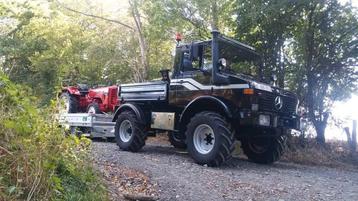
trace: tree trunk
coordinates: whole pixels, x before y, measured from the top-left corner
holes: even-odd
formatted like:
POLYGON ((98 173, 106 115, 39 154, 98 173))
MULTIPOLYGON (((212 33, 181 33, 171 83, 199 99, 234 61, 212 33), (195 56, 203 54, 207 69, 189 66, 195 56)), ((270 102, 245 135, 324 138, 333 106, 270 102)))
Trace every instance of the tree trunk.
POLYGON ((279 70, 278 81, 278 85, 279 87, 284 88, 285 73, 285 69, 284 52, 284 40, 282 36, 281 36, 278 41, 279 49, 279 56, 278 60, 279 64, 279 70))
POLYGON ((345 127, 344 130, 347 136, 347 142, 350 149, 350 151, 352 154, 356 153, 357 149, 357 138, 356 133, 357 125, 357 121, 355 120, 353 120, 352 133, 350 133, 350 131, 348 127, 345 127))
POLYGON ((211 26, 212 30, 218 30, 218 13, 217 4, 216 0, 212 0, 211 3, 211 7, 212 19, 211 26))
POLYGON ((325 144, 325 131, 327 124, 329 115, 328 113, 324 113, 320 116, 323 116, 319 119, 321 120, 314 120, 313 123, 315 127, 317 137, 316 138, 317 142, 322 145, 325 144))
POLYGON ((130 0, 129 2, 131 10, 132 16, 135 22, 138 40, 140 48, 141 58, 141 63, 143 70, 140 75, 141 79, 140 81, 148 80, 149 63, 147 53, 147 45, 144 37, 142 24, 140 16, 138 9, 137 1, 135 0, 130 0))
POLYGON ((357 149, 357 137, 356 133, 357 127, 357 120, 353 120, 352 135, 352 151, 355 153, 357 149))
POLYGON ((326 125, 323 124, 323 122, 319 122, 318 125, 315 126, 316 133, 317 135, 316 139, 318 143, 322 145, 325 144, 325 131, 326 125))
POLYGON ((345 127, 343 128, 346 134, 347 138, 347 142, 349 147, 351 146, 352 141, 350 132, 349 127, 345 127))

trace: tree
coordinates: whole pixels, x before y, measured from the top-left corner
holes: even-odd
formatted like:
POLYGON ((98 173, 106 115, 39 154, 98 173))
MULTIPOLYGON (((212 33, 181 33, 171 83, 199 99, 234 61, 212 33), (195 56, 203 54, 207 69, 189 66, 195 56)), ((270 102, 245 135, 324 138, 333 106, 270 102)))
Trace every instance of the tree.
POLYGON ((138 71, 143 73, 139 73, 137 74, 141 76, 137 79, 137 81, 141 81, 148 80, 148 71, 149 67, 148 56, 148 52, 146 40, 143 31, 143 26, 141 16, 139 9, 138 0, 129 0, 131 14, 135 23, 136 30, 136 34, 138 38, 141 56, 140 55, 141 60, 141 64, 142 68, 138 71))
POLYGON ((317 0, 315 1, 307 1, 305 3, 301 18, 295 26, 294 37, 294 42, 291 43, 293 50, 291 57, 292 68, 297 68, 291 72, 295 72, 290 81, 293 82, 300 80, 299 85, 292 84, 295 88, 296 92, 300 95, 302 103, 308 110, 308 115, 316 130, 317 140, 320 144, 325 142, 325 131, 330 113, 330 107, 332 102, 348 98, 357 89, 358 71, 354 69, 358 65, 357 61, 358 53, 358 39, 355 37, 358 30, 358 19, 350 5, 342 5, 336 0, 317 0))
POLYGON ((254 46, 263 55, 264 73, 266 78, 273 72, 278 73, 279 86, 287 88, 297 93, 302 106, 308 109, 309 117, 315 128, 318 142, 324 143, 324 133, 330 114, 329 108, 334 101, 346 99, 357 87, 357 71, 353 68, 357 66, 357 39, 355 35, 358 29, 356 13, 350 5, 342 5, 336 0, 297 1, 263 1, 239 1, 237 5, 238 20, 236 34, 241 40, 254 46))
POLYGON ((242 41, 254 46, 261 54, 264 68, 262 73, 267 82, 273 71, 278 77, 278 86, 283 87, 285 86, 285 80, 286 76, 285 69, 288 64, 286 58, 285 52, 288 48, 285 44, 292 36, 292 25, 298 20, 302 6, 300 2, 292 1, 284 1, 276 0, 272 1, 262 0, 256 1, 256 0, 248 1, 238 1, 237 6, 237 17, 236 36, 242 41))
POLYGON ((347 136, 347 139, 348 145, 352 154, 355 154, 357 150, 357 120, 353 120, 352 131, 353 132, 350 132, 349 127, 344 127, 344 130, 347 136))

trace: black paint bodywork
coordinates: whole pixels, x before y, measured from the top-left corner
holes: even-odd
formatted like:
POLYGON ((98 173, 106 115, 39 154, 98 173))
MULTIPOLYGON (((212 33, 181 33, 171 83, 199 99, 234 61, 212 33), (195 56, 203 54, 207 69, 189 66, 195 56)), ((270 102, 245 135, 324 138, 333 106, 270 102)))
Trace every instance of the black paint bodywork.
MULTIPOLYGON (((174 112, 176 121, 175 126, 175 130, 183 134, 187 124, 194 115, 201 111, 208 110, 213 110, 225 116, 232 124, 235 129, 238 138, 248 135, 281 135, 286 134, 286 129, 299 129, 299 118, 296 113, 296 108, 298 104, 298 99, 294 94, 288 91, 262 83, 247 75, 230 73, 220 70, 218 61, 221 54, 221 50, 230 52, 235 50, 239 52, 233 55, 238 57, 234 59, 243 59, 260 60, 260 56, 250 47, 226 37, 220 35, 218 32, 214 31, 212 40, 205 41, 188 44, 178 45, 176 49, 176 55, 174 60, 173 73, 170 80, 167 75, 162 73, 163 79, 162 83, 166 88, 166 99, 161 99, 153 100, 153 95, 149 100, 143 99, 145 93, 154 94, 151 90, 151 83, 141 85, 147 87, 143 93, 139 90, 133 90, 142 98, 126 100, 124 93, 133 93, 133 91, 123 89, 118 96, 122 97, 121 102, 125 104, 127 108, 136 107, 135 112, 141 115, 141 119, 145 122, 150 130, 151 112, 174 112), (271 119, 270 126, 259 126, 258 119, 260 114, 270 115, 271 119), (204 52, 211 52, 212 70, 203 69, 204 63, 204 52), (274 105, 275 98, 279 96, 283 99, 283 105, 281 109, 276 109, 274 105), (243 94, 244 89, 253 89, 255 94, 243 94), (198 69, 191 66, 190 62, 198 64, 198 69), (253 109, 253 104, 258 105, 258 109, 253 109), (218 48, 221 44, 222 49, 218 48)), ((122 111, 117 110, 116 115, 122 111)), ((157 87, 159 82, 155 82, 157 87)), ((260 70, 258 72, 260 78, 260 70)))

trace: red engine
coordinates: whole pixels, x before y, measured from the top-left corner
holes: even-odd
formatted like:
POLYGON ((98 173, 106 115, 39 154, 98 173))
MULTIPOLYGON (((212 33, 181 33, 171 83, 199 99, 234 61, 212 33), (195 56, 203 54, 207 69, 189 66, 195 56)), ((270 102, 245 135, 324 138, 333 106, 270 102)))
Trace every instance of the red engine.
POLYGON ((60 100, 64 107, 62 112, 73 113, 85 112, 92 113, 107 113, 114 112, 119 105, 118 92, 118 86, 113 86, 94 88, 89 89, 86 85, 79 84, 76 86, 72 86, 66 87, 62 89, 62 93, 60 95, 60 100))

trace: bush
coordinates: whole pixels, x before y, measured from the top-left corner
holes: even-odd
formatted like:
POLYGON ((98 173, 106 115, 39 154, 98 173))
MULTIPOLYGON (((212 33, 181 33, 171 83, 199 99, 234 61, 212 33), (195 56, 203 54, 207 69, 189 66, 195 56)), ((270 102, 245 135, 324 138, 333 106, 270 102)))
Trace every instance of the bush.
POLYGON ((83 138, 80 139, 74 136, 64 137, 64 131, 57 125, 53 110, 49 109, 40 109, 36 108, 36 99, 28 95, 31 90, 13 84, 4 76, 0 74, 0 200, 100 200, 105 200, 107 199, 105 190, 91 166, 87 161, 87 154, 90 144, 90 140, 83 138))

